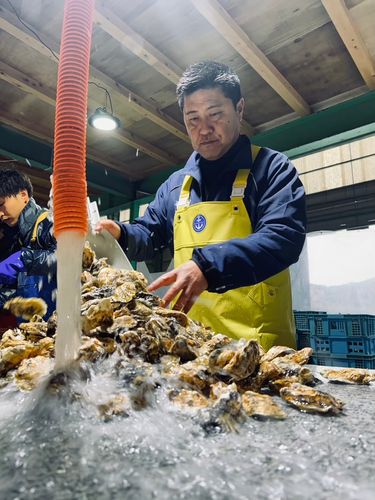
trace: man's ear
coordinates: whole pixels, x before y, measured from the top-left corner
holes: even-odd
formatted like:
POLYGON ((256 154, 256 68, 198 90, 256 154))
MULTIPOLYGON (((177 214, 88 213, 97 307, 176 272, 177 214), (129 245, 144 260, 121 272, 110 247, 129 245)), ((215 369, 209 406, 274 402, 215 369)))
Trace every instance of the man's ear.
POLYGON ((22 202, 23 200, 25 204, 27 204, 30 198, 27 190, 26 189, 19 191, 20 198, 21 196, 22 202))
POLYGON ((238 102, 236 106, 236 110, 239 115, 240 121, 241 121, 243 117, 244 107, 245 102, 243 96, 238 102))

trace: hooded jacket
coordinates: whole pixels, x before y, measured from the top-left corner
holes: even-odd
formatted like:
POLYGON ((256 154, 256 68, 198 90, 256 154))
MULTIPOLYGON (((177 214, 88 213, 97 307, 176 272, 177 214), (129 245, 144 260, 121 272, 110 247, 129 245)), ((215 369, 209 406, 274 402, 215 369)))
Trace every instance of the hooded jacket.
POLYGON ((0 289, 0 306, 2 307, 5 301, 15 296, 28 297, 41 297, 46 301, 48 308, 47 316, 53 312, 55 306, 55 302, 53 298, 53 290, 56 289, 56 241, 53 235, 53 222, 48 217, 39 223, 37 228, 36 239, 32 241, 33 230, 39 215, 46 211, 37 204, 33 198, 31 198, 21 213, 16 227, 12 233, 12 242, 9 246, 8 255, 21 250, 21 258, 25 266, 26 271, 18 273, 17 285, 17 289, 2 286, 0 289))

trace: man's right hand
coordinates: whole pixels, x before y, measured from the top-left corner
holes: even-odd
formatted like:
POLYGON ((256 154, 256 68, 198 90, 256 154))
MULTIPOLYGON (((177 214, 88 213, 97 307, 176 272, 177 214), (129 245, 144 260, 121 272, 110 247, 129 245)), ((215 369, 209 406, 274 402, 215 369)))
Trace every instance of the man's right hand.
POLYGON ((108 220, 103 220, 99 221, 95 227, 95 231, 96 233, 100 233, 104 230, 108 231, 116 240, 120 240, 119 239, 121 235, 121 231, 120 227, 117 223, 112 220, 106 219, 108 220))

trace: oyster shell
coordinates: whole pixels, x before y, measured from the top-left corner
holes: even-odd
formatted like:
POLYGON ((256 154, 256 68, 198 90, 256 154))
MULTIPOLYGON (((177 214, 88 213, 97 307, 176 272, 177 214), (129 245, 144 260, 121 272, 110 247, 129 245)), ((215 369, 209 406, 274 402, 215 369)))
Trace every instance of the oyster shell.
POLYGON ((288 355, 293 354, 297 351, 295 349, 284 346, 272 346, 267 352, 262 355, 261 362, 268 362, 273 360, 278 357, 282 357, 288 355))
POLYGON ((90 245, 86 240, 83 250, 82 261, 82 265, 83 269, 90 269, 93 263, 96 258, 96 256, 95 252, 91 249, 90 245))
POLYGON ((242 394, 242 406, 244 410, 247 415, 255 418, 264 419, 270 418, 271 419, 286 419, 286 414, 283 410, 274 400, 271 396, 250 391, 247 391, 242 394))
POLYGON ((204 408, 208 407, 210 403, 208 399, 200 393, 198 391, 185 389, 172 389, 168 394, 170 400, 177 405, 182 408, 190 408, 195 409, 204 408))
POLYGON ((245 343, 239 341, 236 347, 233 348, 229 345, 222 348, 216 349, 209 355, 208 363, 210 372, 230 376, 232 379, 237 380, 245 379, 254 373, 258 366, 260 358, 259 344, 254 340, 249 340, 245 343))
POLYGON ((328 382, 334 383, 351 384, 368 385, 370 382, 375 380, 375 374, 371 374, 369 371, 362 369, 354 369, 346 368, 348 369, 332 370, 326 370, 322 372, 322 375, 330 381, 328 382))
POLYGON ((117 394, 111 396, 107 401, 98 405, 98 409, 100 417, 107 421, 111 420, 114 416, 128 416, 131 409, 130 401, 128 396, 124 394, 117 394))
POLYGON ((43 299, 39 298, 28 298, 16 297, 9 300, 4 304, 3 309, 10 311, 14 315, 18 317, 22 317, 24 319, 31 319, 34 315, 38 315, 42 317, 47 313, 47 305, 43 299))
POLYGON ((30 391, 36 387, 40 383, 42 379, 46 376, 52 371, 54 364, 53 360, 44 356, 38 356, 23 360, 20 364, 15 374, 15 381, 20 390, 26 391, 30 391))
POLYGON ((88 334, 92 330, 99 326, 105 328, 109 326, 113 323, 113 309, 110 298, 105 298, 100 300, 96 303, 92 304, 84 314, 82 318, 82 329, 85 334, 88 334))
POLYGON ((291 385, 280 390, 280 397, 289 404, 305 412, 328 413, 337 414, 341 412, 343 408, 343 402, 324 392, 296 383, 291 385))
POLYGON ((214 401, 212 406, 202 410, 198 414, 199 423, 207 433, 226 431, 237 432, 238 424, 243 421, 244 415, 242 410, 241 397, 237 390, 236 384, 233 383, 224 387, 223 386, 217 399, 214 401))

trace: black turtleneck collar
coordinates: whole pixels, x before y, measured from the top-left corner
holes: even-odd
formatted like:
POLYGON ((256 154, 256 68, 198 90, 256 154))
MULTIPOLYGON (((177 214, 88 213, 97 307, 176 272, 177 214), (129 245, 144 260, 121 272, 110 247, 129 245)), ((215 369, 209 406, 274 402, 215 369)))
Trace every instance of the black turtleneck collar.
POLYGON ((236 172, 240 169, 247 169, 251 168, 251 144, 249 139, 245 135, 240 135, 238 139, 233 145, 222 157, 217 160, 210 161, 197 154, 195 159, 200 173, 200 188, 202 201, 214 201, 220 198, 223 189, 228 191, 227 195, 229 196, 236 172))
POLYGON ((215 168, 222 172, 234 168, 240 168, 236 159, 239 156, 244 145, 247 145, 247 150, 251 149, 249 140, 246 136, 240 135, 236 142, 232 145, 230 149, 220 158, 216 160, 208 160, 197 154, 197 162, 201 170, 203 175, 205 171, 210 171, 215 168))

